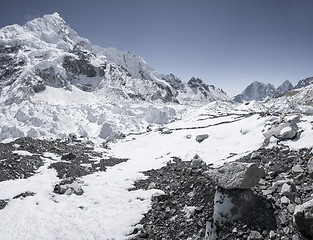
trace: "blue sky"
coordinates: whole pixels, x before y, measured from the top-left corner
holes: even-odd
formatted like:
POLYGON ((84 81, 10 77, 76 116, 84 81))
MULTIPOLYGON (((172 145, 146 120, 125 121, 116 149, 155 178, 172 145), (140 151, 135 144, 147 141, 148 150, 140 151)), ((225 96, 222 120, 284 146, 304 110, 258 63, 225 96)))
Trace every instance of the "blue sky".
POLYGON ((73 29, 80 35, 87 38, 94 44, 104 47, 115 47, 121 50, 128 50, 142 57, 160 73, 173 73, 184 81, 188 81, 193 76, 197 77, 224 90, 231 96, 240 93, 249 84, 254 81, 269 82, 277 86, 287 79, 296 84, 298 80, 313 75, 313 1, 309 0, 184 0, 91 0, 87 1, 75 0, 34 1, 10 0, 1 4, 0 15, 0 27, 16 23, 21 25, 32 19, 49 13, 58 12, 73 29))

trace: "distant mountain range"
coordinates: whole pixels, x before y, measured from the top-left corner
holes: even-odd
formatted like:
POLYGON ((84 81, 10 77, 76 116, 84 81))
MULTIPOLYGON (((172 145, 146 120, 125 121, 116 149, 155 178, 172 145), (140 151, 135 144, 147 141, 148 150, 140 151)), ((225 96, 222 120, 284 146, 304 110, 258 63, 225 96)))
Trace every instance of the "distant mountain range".
POLYGON ((235 102, 239 102, 240 103, 246 101, 250 101, 255 100, 259 101, 263 100, 267 98, 275 98, 283 96, 283 95, 292 90, 302 88, 313 84, 313 77, 310 77, 300 80, 296 86, 294 86, 287 80, 283 82, 283 84, 276 88, 272 85, 273 84, 267 83, 267 84, 255 81, 245 88, 245 90, 240 94, 236 95, 233 99, 235 102))
POLYGON ((45 90, 47 86, 66 89, 70 91, 74 86, 86 92, 93 92, 98 95, 105 96, 113 101, 120 99, 139 101, 186 102, 194 101, 209 102, 216 100, 230 100, 225 92, 196 78, 192 78, 189 82, 184 83, 177 77, 172 74, 167 75, 158 73, 141 58, 127 51, 120 51, 114 48, 103 48, 93 45, 86 39, 81 37, 67 25, 57 12, 31 21, 22 26, 12 25, 0 29, 0 93, 2 101, 8 104, 25 100, 36 94, 45 90))

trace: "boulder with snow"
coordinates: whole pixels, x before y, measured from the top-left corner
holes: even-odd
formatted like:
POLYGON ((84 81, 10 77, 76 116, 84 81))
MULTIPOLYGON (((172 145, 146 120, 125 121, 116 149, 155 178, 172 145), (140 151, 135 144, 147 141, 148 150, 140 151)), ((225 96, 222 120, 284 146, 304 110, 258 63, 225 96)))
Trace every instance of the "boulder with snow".
POLYGON ((295 138, 298 132, 298 126, 295 124, 286 123, 281 125, 276 129, 276 132, 272 135, 276 138, 280 140, 284 140, 291 139, 295 138))
POLYGON ((229 189, 249 189, 256 185, 259 181, 264 171, 263 168, 259 168, 255 163, 250 163, 232 162, 230 163, 226 163, 221 167, 217 169, 213 169, 208 172, 208 176, 214 180, 220 188, 231 190, 229 189))

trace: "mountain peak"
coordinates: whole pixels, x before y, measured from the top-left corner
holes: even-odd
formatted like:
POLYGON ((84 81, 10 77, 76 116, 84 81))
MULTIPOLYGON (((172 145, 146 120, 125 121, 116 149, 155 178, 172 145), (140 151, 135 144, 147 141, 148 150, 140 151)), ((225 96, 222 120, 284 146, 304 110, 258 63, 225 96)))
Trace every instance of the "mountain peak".
POLYGON ((273 85, 269 83, 267 84, 261 82, 255 81, 254 81, 240 94, 234 97, 234 101, 239 102, 247 101, 256 100, 258 101, 263 100, 267 97, 276 97, 277 95, 277 91, 273 85))
POLYGON ((289 91, 293 89, 294 87, 290 81, 286 80, 277 88, 277 92, 278 91, 280 95, 282 95, 289 91))

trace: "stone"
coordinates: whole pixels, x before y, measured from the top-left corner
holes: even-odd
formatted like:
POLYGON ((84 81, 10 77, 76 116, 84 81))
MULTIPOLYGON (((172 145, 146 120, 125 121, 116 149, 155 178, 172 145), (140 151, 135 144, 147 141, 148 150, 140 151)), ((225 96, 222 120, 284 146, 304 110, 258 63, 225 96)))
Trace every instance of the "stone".
POLYGON ((72 160, 76 158, 76 155, 72 153, 67 153, 69 154, 62 155, 61 160, 72 160))
POLYGON ((200 155, 195 154, 195 155, 192 160, 190 164, 191 166, 191 168, 195 169, 200 167, 206 164, 205 163, 199 156, 200 155))
POLYGON ((288 213, 289 211, 292 215, 293 214, 295 209, 295 205, 293 204, 289 204, 287 207, 288 213))
POLYGON ((250 159, 261 159, 261 158, 260 154, 259 154, 255 152, 253 152, 250 157, 252 158, 250 159))
POLYGON ((72 188, 67 188, 67 190, 63 193, 66 195, 70 195, 74 192, 72 188))
POLYGON ((268 189, 264 190, 262 190, 262 194, 266 196, 267 195, 268 195, 272 194, 272 190, 268 189))
POLYGON ((301 167, 300 165, 296 165, 292 167, 292 172, 295 173, 303 173, 304 171, 301 167))
POLYGON ((273 183, 272 186, 273 192, 278 192, 282 194, 283 193, 288 195, 288 193, 296 193, 297 191, 296 185, 292 179, 287 179, 283 180, 279 180, 273 183), (291 189, 289 187, 290 185, 291 189))
POLYGON ((295 138, 298 132, 299 127, 295 124, 297 123, 282 123, 282 124, 278 126, 275 130, 274 134, 273 135, 274 137, 280 140, 286 140, 295 138))
POLYGON ((166 194, 162 191, 158 192, 157 192, 152 195, 151 199, 155 201, 163 201, 169 198, 169 195, 166 194))
POLYGON ((283 184, 281 188, 281 195, 284 196, 285 196, 290 200, 294 201, 294 198, 296 194, 296 187, 294 183, 292 182, 287 182, 283 183, 283 184))
POLYGON ((208 171, 208 175, 212 180, 216 182, 218 186, 227 189, 249 189, 256 185, 259 181, 264 171, 263 168, 259 168, 255 163, 250 163, 233 162, 229 163, 225 163, 221 168, 215 169, 208 171))
POLYGON ((190 139, 192 136, 193 135, 189 134, 185 136, 186 139, 190 139))
POLYGON ((148 186, 147 188, 148 190, 156 188, 156 184, 153 182, 151 182, 148 186))
POLYGON ((207 134, 203 134, 201 135, 197 135, 196 137, 196 141, 200 143, 204 140, 208 138, 210 136, 207 134))
POLYGON ((294 215, 294 222, 296 226, 301 233, 308 238, 313 238, 313 199, 306 202, 301 205, 297 205, 295 208, 294 215))
POLYGON ((262 240, 263 238, 263 236, 257 231, 251 231, 251 232, 248 237, 248 240, 262 240))
POLYGON ((284 195, 281 199, 281 204, 286 204, 286 205, 290 203, 290 200, 285 196, 284 195))
POLYGON ((307 165, 307 169, 310 177, 313 178, 313 157, 309 159, 307 165))
POLYGON ((292 192, 292 188, 289 184, 285 183, 282 185, 281 194, 285 196, 292 192))
POLYGON ((171 129, 167 128, 163 128, 161 131, 162 134, 171 134, 173 131, 171 129))
POLYGON ((270 230, 269 235, 270 240, 271 239, 275 239, 276 237, 276 233, 272 230, 270 230))

